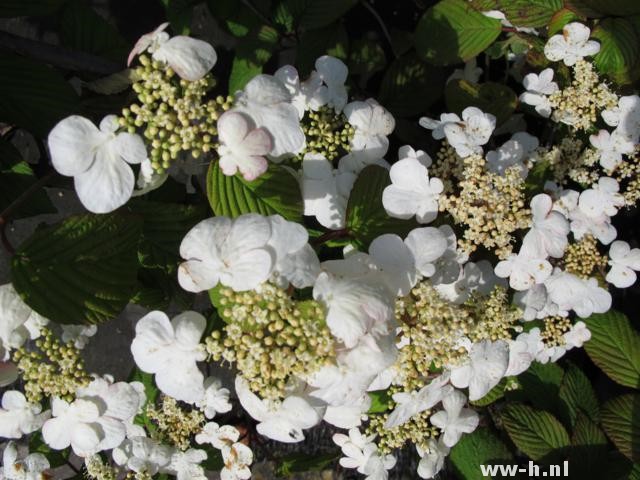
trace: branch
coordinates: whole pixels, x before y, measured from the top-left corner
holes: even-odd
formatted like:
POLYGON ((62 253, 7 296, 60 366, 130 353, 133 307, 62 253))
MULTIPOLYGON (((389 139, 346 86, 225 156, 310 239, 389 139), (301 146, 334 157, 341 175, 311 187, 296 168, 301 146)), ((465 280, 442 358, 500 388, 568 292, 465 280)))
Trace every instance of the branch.
POLYGON ((63 69, 75 71, 82 71, 94 73, 102 75, 108 75, 122 70, 124 66, 91 54, 71 50, 54 45, 21 37, 4 31, 0 31, 0 49, 32 58, 63 69))

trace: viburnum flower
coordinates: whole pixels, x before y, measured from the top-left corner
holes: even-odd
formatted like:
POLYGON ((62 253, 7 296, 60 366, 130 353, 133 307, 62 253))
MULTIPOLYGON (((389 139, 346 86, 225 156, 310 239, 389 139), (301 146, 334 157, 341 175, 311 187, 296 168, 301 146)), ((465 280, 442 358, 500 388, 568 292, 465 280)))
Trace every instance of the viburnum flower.
POLYGON ((265 172, 269 166, 265 157, 273 148, 271 136, 264 128, 254 128, 252 119, 239 112, 227 111, 218 119, 217 126, 220 145, 218 149, 220 168, 225 175, 235 175, 238 170, 246 181, 253 181, 265 172))
POLYGON ((377 445, 373 442, 375 435, 365 436, 356 428, 351 428, 348 433, 348 436, 340 433, 333 434, 332 440, 341 448, 342 452, 345 456, 341 458, 339 462, 342 467, 351 469, 355 469, 360 473, 365 474, 367 464, 372 456, 377 456, 377 445))
POLYGON ((531 227, 525 236, 523 242, 523 249, 530 252, 538 251, 555 258, 561 258, 563 255, 568 243, 568 235, 570 231, 569 223, 563 214, 553 210, 553 201, 549 195, 542 193, 533 197, 530 203, 530 207, 532 215, 532 222, 531 227))
POLYGON ((483 340, 468 347, 469 355, 467 360, 460 365, 451 368, 451 383, 458 388, 469 388, 469 399, 473 401, 481 398, 499 383, 507 369, 509 361, 509 348, 507 343, 501 340, 495 341, 483 340))
POLYGON ((82 349, 86 346, 89 341, 89 338, 93 336, 97 333, 97 325, 72 325, 62 324, 62 333, 61 338, 64 343, 73 342, 75 348, 82 349))
POLYGON ((96 453, 100 450, 100 445, 108 432, 103 429, 99 422, 101 414, 100 409, 101 405, 97 402, 90 399, 77 398, 72 403, 56 397, 51 400, 52 413, 53 417, 45 422, 42 428, 42 433, 45 443, 55 450, 61 450, 71 446, 75 454, 81 457, 87 457, 96 453))
POLYGON ((150 475, 154 475, 168 466, 173 452, 171 447, 159 443, 153 439, 141 436, 137 436, 129 439, 126 439, 117 447, 113 449, 112 456, 116 464, 137 473, 146 473, 150 475))
POLYGON ((4 448, 3 455, 2 469, 0 472, 0 477, 4 480, 44 480, 53 478, 49 472, 50 464, 46 456, 40 453, 32 453, 25 456, 19 456, 18 449, 14 442, 8 442, 4 448))
POLYGON ((177 480, 207 480, 202 464, 207 458, 207 453, 203 450, 191 448, 185 451, 175 450, 172 455, 168 466, 162 470, 175 476, 177 480))
POLYGON ((456 151, 459 156, 464 158, 474 153, 482 153, 482 145, 487 143, 496 125, 496 117, 491 114, 483 112, 476 107, 467 107, 462 112, 462 121, 453 123, 447 123, 444 127, 444 132, 447 139, 450 144, 456 151))
POLYGON ((616 215, 620 207, 624 206, 624 197, 619 193, 619 184, 614 178, 606 177, 601 177, 596 185, 589 189, 583 191, 580 195, 578 205, 581 211, 591 217, 596 217, 603 214, 610 216, 616 215))
POLYGON ((222 450, 230 448, 239 439, 240 435, 239 431, 234 427, 230 425, 223 425, 221 426, 214 422, 208 422, 203 426, 202 431, 195 436, 195 439, 198 444, 208 443, 218 450, 222 450))
POLYGON ((233 408, 229 401, 230 390, 226 388, 223 388, 220 380, 214 377, 207 377, 204 382, 204 396, 194 404, 201 409, 207 418, 213 418, 219 413, 224 413, 228 412, 233 408))
POLYGON ((292 65, 287 65, 280 68, 274 73, 274 77, 281 81, 287 89, 291 95, 291 102, 296 108, 298 112, 298 116, 301 120, 307 110, 316 110, 327 103, 326 87, 323 87, 323 80, 320 74, 316 71, 311 72, 308 79, 301 82, 299 76, 298 72, 292 65))
POLYGON ((618 105, 611 109, 602 111, 601 115, 604 121, 610 126, 617 127, 617 131, 622 135, 636 142, 637 142, 640 135, 640 97, 637 94, 633 95, 619 97, 618 105))
POLYGON ((270 133, 273 143, 273 147, 270 154, 275 160, 279 160, 285 156, 298 153, 304 148, 306 141, 304 133, 300 125, 297 108, 291 102, 291 95, 282 82, 273 76, 261 74, 250 80, 242 91, 236 93, 235 101, 233 110, 243 113, 251 117, 257 127, 263 127, 270 133))
POLYGON ((442 400, 444 409, 437 412, 429 418, 430 423, 443 431, 442 441, 444 445, 450 448, 454 446, 460 439, 463 433, 471 433, 477 428, 479 421, 479 417, 477 413, 471 409, 463 408, 467 400, 464 394, 458 390, 454 390, 442 400))
POLYGON ((440 229, 433 227, 416 228, 409 232, 404 242, 413 256, 415 267, 418 273, 424 277, 430 277, 434 275, 436 271, 436 262, 447 250, 448 246, 447 239, 444 234, 440 229))
POLYGON ((487 167, 491 172, 504 175, 507 169, 511 167, 517 166, 520 171, 523 178, 527 176, 528 172, 528 168, 525 164, 526 156, 538 147, 539 143, 537 138, 524 132, 518 132, 512 136, 512 138, 506 142, 496 150, 489 151, 486 155, 487 167))
POLYGON ((482 295, 488 294, 499 282, 498 277, 494 274, 492 264, 486 260, 482 260, 476 263, 474 262, 467 262, 464 267, 458 269, 459 275, 455 281, 450 283, 434 283, 435 275, 431 280, 440 296, 454 304, 459 305, 467 301, 471 296, 475 292, 482 295))
POLYGON ((579 60, 586 56, 591 56, 597 54, 600 50, 600 45, 597 41, 589 40, 591 30, 586 26, 580 23, 573 22, 564 26, 561 34, 552 36, 547 42, 544 48, 545 55, 549 60, 556 61, 563 61, 565 65, 572 66, 579 60))
POLYGON ((421 223, 429 223, 437 218, 438 208, 438 198, 444 188, 442 181, 437 178, 429 178, 427 167, 416 158, 405 158, 395 163, 391 168, 390 172, 391 184, 383 189, 382 202, 387 214, 395 218, 408 219, 415 215, 417 220, 421 223))
POLYGON ((396 459, 392 454, 381 455, 377 452, 370 455, 365 465, 362 470, 362 472, 365 476, 365 480, 388 480, 388 471, 394 467, 396 463, 396 459))
POLYGON ((2 315, 2 321, 0 321, 0 360, 8 360, 11 350, 21 347, 29 339, 37 339, 40 335, 40 329, 49 321, 31 309, 22 299, 11 283, 0 286, 0 311, 2 315))
POLYGON ((131 344, 131 349, 136 365, 144 372, 155 374, 155 380, 158 387, 162 392, 179 400, 192 404, 201 400, 205 394, 203 384, 204 378, 197 366, 197 362, 206 359, 206 354, 200 344, 200 340, 206 326, 206 320, 201 314, 190 311, 183 312, 170 321, 165 313, 158 311, 153 311, 141 318, 136 325, 136 335, 131 344))
POLYGON ((572 325, 569 331, 564 333, 563 336, 567 349, 574 348, 581 348, 585 342, 589 341, 591 337, 591 333, 584 322, 579 321, 572 325))
POLYGON ((418 275, 413 254, 409 248, 397 234, 383 234, 374 239, 369 246, 369 253, 377 268, 381 272, 389 290, 395 294, 401 296, 407 295, 418 281, 418 275))
POLYGON ((171 38, 164 30, 169 26, 168 22, 162 24, 154 31, 144 35, 138 40, 128 57, 127 65, 130 65, 134 57, 147 50, 151 52, 153 59, 167 64, 182 78, 189 81, 196 81, 205 76, 217 62, 217 55, 213 47, 207 42, 186 36, 175 36, 171 38))
POLYGON ((514 292, 514 304, 523 310, 523 320, 528 321, 534 320, 535 318, 541 319, 547 316, 553 315, 557 313, 557 307, 555 311, 551 311, 546 289, 545 284, 536 284, 526 290, 514 292))
POLYGON ((432 408, 453 391, 453 388, 449 383, 449 374, 444 374, 437 377, 418 391, 410 392, 400 392, 392 395, 395 405, 394 409, 385 422, 385 428, 392 428, 406 423, 409 419, 422 412, 432 408))
POLYGON ((428 118, 430 117, 421 117, 419 120, 419 125, 424 128, 432 131, 432 137, 436 140, 440 140, 445 138, 445 126, 452 123, 458 123, 462 121, 458 115, 453 113, 442 113, 439 120, 428 118))
POLYGON ((327 104, 332 107, 338 112, 342 111, 346 104, 348 97, 345 83, 347 78, 348 72, 347 66, 339 59, 328 55, 325 55, 318 58, 315 63, 315 67, 320 77, 325 85, 322 89, 322 94, 324 102, 323 104, 327 104))
POLYGON ((599 164, 607 170, 614 170, 623 160, 622 156, 633 153, 635 149, 635 142, 631 139, 620 133, 617 129, 610 133, 606 130, 602 129, 596 134, 589 136, 591 145, 597 149, 600 155, 599 164))
POLYGON ((75 189, 82 204, 92 213, 108 213, 122 206, 132 197, 135 181, 134 174, 129 164, 139 164, 147 158, 146 148, 140 136, 126 132, 116 133, 119 127, 116 115, 109 115, 102 120, 99 129, 89 120, 81 116, 73 115, 60 121, 49 133, 48 142, 53 166, 60 174, 73 177, 75 189))
POLYGON ((611 308, 612 298, 609 292, 599 286, 597 279, 593 278, 583 279, 571 273, 558 270, 544 282, 550 299, 557 304, 561 312, 567 312, 573 309, 579 317, 586 318, 595 313, 605 313, 611 308))
POLYGON ((479 79, 483 72, 482 68, 477 66, 477 61, 476 57, 472 57, 469 61, 465 62, 464 67, 461 69, 458 68, 448 77, 447 82, 448 83, 453 80, 457 79, 461 79, 471 83, 478 83, 479 79))
POLYGON ((364 418, 366 418, 366 413, 370 408, 372 403, 371 398, 368 394, 364 394, 354 401, 347 404, 334 406, 330 405, 327 406, 323 418, 324 421, 339 428, 348 429, 360 426, 364 418))
POLYGON ((15 390, 4 391, 0 411, 0 437, 18 439, 22 438, 22 436, 33 432, 41 428, 43 424, 50 416, 50 411, 42 412, 42 408, 39 404, 28 402, 23 393, 15 390))
POLYGON ((186 261, 181 264, 178 271, 178 279, 182 288, 188 291, 197 292, 211 289, 220 283, 237 291, 251 290, 268 279, 271 274, 276 259, 272 248, 267 245, 271 237, 271 224, 267 218, 256 214, 246 214, 233 219, 222 217, 215 217, 201 221, 188 232, 180 245, 180 254, 186 261))
POLYGON ((535 107, 536 112, 547 119, 551 114, 551 105, 548 97, 559 89, 558 85, 553 81, 554 69, 548 68, 541 71, 539 75, 535 73, 530 73, 525 76, 523 80, 523 84, 526 91, 521 94, 519 98, 521 102, 535 107))
POLYGON ((536 284, 542 283, 552 274, 552 266, 539 251, 532 247, 528 247, 523 244, 522 248, 518 254, 510 254, 507 259, 497 263, 495 267, 495 272, 498 277, 505 278, 509 277, 509 285, 515 290, 526 290, 536 284))
POLYGON ((433 439, 428 439, 428 450, 426 451, 422 450, 419 446, 416 447, 420 459, 417 470, 418 476, 424 479, 429 479, 433 478, 441 471, 444 466, 445 460, 449 453, 450 448, 445 445, 441 436, 437 441, 433 439))
POLYGON ((284 399, 280 405, 273 407, 253 393, 250 389, 247 381, 240 376, 236 376, 235 385, 237 395, 242 406, 252 418, 259 422, 256 428, 260 434, 274 440, 286 443, 296 443, 305 439, 303 430, 313 427, 321 421, 321 416, 302 396, 291 395, 284 399))
POLYGON ((253 453, 250 448, 242 443, 236 442, 230 448, 222 450, 224 466, 220 473, 221 480, 243 480, 251 478, 251 472, 249 467, 253 461, 253 453))
POLYGON ((435 274, 430 278, 434 285, 441 284, 450 284, 459 280, 463 268, 462 264, 468 260, 468 255, 459 251, 458 252, 456 235, 450 225, 443 225, 437 228, 442 233, 446 240, 446 249, 442 255, 435 261, 436 270, 435 274))
POLYGON ((615 228, 611 223, 611 218, 605 212, 594 216, 592 211, 588 207, 584 210, 579 207, 579 202, 580 194, 576 191, 567 189, 561 191, 558 196, 558 199, 554 202, 553 209, 560 212, 570 219, 570 229, 576 239, 580 241, 586 234, 591 234, 602 243, 606 245, 612 242, 617 237, 617 232, 615 228))
POLYGON ((614 241, 611 245, 609 251, 609 259, 608 263, 611 268, 606 276, 606 281, 613 284, 618 288, 627 288, 634 284, 637 278, 635 271, 640 271, 640 249, 637 248, 631 249, 628 243, 623 241, 614 241))

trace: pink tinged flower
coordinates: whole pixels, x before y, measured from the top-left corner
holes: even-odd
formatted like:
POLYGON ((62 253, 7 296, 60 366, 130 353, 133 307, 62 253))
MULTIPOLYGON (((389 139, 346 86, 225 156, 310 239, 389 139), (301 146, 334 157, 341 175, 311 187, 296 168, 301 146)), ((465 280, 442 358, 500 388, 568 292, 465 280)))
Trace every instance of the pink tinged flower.
POLYGON ((49 134, 48 143, 54 168, 63 175, 74 177, 75 189, 82 204, 92 213, 108 213, 125 204, 132 197, 135 181, 134 174, 129 164, 139 164, 148 157, 142 138, 137 135, 124 132, 116 134, 118 123, 114 115, 107 116, 101 121, 99 130, 89 119, 74 115, 61 120, 49 134))
POLYGON ((443 403, 444 410, 437 412, 430 417, 430 423, 439 428, 443 431, 443 443, 448 447, 453 447, 460 439, 463 433, 471 433, 476 429, 479 423, 479 417, 477 413, 471 409, 463 408, 466 402, 466 396, 461 392, 454 390, 448 396, 444 398, 443 403))
POLYGON ((473 401, 481 398, 500 382, 508 368, 509 358, 509 349, 507 343, 501 340, 494 342, 484 340, 471 346, 468 360, 464 363, 458 366, 451 368, 451 383, 458 388, 469 388, 469 398, 473 401))
POLYGON ((240 112, 228 111, 221 116, 217 122, 220 144, 218 150, 220 166, 225 175, 235 175, 238 169, 246 181, 253 181, 267 170, 268 163, 265 157, 273 148, 271 136, 264 128, 254 128, 251 119, 240 112))
POLYGON ((600 50, 600 45, 597 41, 589 40, 591 30, 584 25, 576 22, 572 22, 564 26, 562 34, 552 36, 545 45, 544 52, 547 58, 553 61, 562 61, 568 66, 572 66, 579 60, 586 56, 591 56, 597 54, 600 50))
POLYGON ((544 254, 557 258, 562 257, 567 246, 568 242, 568 235, 570 231, 569 223, 563 214, 553 210, 553 202, 550 196, 546 194, 538 194, 531 200, 530 205, 532 216, 532 223, 531 228, 523 240, 523 249, 530 251, 537 251, 541 250, 544 254))
POLYGON ((637 278, 636 271, 640 271, 640 249, 637 248, 631 249, 628 243, 623 241, 615 241, 610 245, 609 256, 609 264, 611 268, 606 276, 606 281, 613 284, 618 288, 627 288, 634 284, 637 278))

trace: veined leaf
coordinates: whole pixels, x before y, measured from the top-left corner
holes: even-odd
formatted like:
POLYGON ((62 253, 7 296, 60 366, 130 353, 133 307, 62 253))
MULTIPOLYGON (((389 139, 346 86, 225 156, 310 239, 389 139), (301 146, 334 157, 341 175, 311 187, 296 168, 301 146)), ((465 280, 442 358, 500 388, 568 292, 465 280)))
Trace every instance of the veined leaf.
POLYGON ((607 435, 613 442, 621 453, 635 463, 640 463, 640 394, 627 394, 612 399, 605 403, 602 409, 602 425, 607 435))
POLYGON ((445 90, 445 98, 448 110, 460 114, 465 107, 474 106, 479 108, 483 111, 495 115, 497 119, 498 126, 509 118, 517 106, 517 97, 514 91, 510 88, 502 84, 491 82, 476 84, 460 79, 456 79, 447 83, 445 90))
POLYGON ((588 378, 579 368, 572 364, 570 364, 564 375, 559 391, 559 396, 564 402, 567 407, 570 421, 573 426, 579 412, 584 412, 592 421, 597 422, 599 418, 599 403, 592 386, 588 378))
POLYGON ((638 59, 640 52, 640 36, 630 21, 624 18, 607 18, 598 23, 591 36, 599 41, 601 47, 599 52, 594 58, 594 62, 599 72, 608 76, 619 84, 626 84, 631 83, 640 77, 640 63, 638 59))
POLYGON ((461 479, 468 480, 480 480, 486 478, 479 467, 482 464, 489 464, 493 465, 513 463, 513 456, 506 445, 488 428, 479 428, 467 435, 463 435, 459 442, 453 447, 450 453, 450 458, 453 465, 454 469, 461 479))

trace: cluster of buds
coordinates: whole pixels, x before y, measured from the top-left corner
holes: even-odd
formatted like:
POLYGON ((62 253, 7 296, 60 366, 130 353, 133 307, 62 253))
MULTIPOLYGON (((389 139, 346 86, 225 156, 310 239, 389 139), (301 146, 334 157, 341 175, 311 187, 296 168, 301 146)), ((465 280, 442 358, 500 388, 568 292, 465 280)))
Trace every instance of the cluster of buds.
POLYGON ((350 142, 355 132, 354 127, 349 124, 344 114, 335 112, 335 110, 327 106, 323 106, 316 111, 307 111, 301 122, 301 126, 306 137, 306 146, 299 158, 301 158, 307 153, 322 154, 327 160, 332 161, 345 155, 350 151, 350 142))
POLYGON ((201 431, 202 426, 205 422, 205 418, 203 413, 196 409, 188 411, 182 409, 174 398, 167 396, 163 396, 160 409, 154 405, 149 404, 146 409, 146 416, 155 423, 157 427, 154 439, 164 443, 168 443, 183 451, 187 450, 190 446, 192 437, 201 431))

